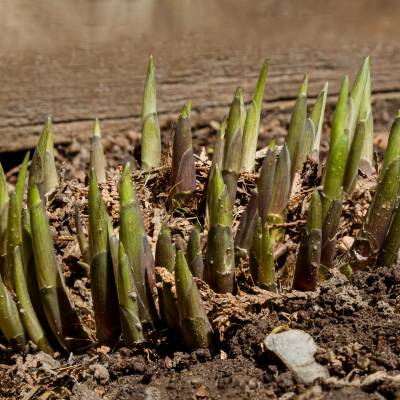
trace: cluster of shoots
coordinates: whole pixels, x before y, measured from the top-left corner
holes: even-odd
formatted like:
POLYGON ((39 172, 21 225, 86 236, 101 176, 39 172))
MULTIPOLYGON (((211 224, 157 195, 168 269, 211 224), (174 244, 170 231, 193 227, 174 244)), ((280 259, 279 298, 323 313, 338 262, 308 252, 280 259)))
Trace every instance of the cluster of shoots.
MULTIPOLYGON (((212 161, 203 195, 205 207, 202 218, 192 227, 186 243, 172 239, 171 226, 162 225, 156 245, 155 258, 145 228, 145 221, 129 163, 123 167, 119 180, 119 219, 112 221, 98 185, 107 181, 107 169, 99 123, 96 119, 91 146, 88 197, 88 227, 84 228, 79 207, 75 211, 75 226, 83 264, 88 265, 96 332, 88 332, 72 303, 55 249, 46 210, 59 184, 53 153, 53 138, 51 120, 47 120, 30 164, 28 153, 22 164, 16 185, 10 193, 3 171, 0 167, 0 330, 9 344, 21 348, 30 340, 40 349, 49 353, 56 351, 73 352, 83 351, 94 344, 135 346, 156 331, 168 329, 181 337, 188 350, 204 347, 213 348, 217 341, 198 287, 202 279, 217 293, 236 293, 240 286, 236 274, 237 265, 246 265, 254 284, 262 290, 278 291, 279 247, 285 240, 289 201, 307 168, 316 171, 315 186, 305 197, 304 205, 308 204, 307 217, 298 247, 292 286, 295 290, 314 291, 335 263, 336 243, 344 200, 351 197, 360 175, 373 175, 373 128, 369 58, 366 57, 351 87, 347 76, 343 79, 331 125, 329 149, 326 164, 320 163, 320 145, 328 88, 327 82, 309 111, 307 105, 308 77, 301 83, 284 143, 269 143, 259 169, 256 160, 261 113, 268 70, 268 60, 264 62, 250 103, 245 103, 241 88, 236 89, 231 106, 216 135, 212 161), (237 210, 238 178, 257 171, 257 184, 250 196, 237 228, 233 229, 234 214, 237 210)), ((369 266, 390 266, 395 262, 400 245, 400 209, 399 205, 400 173, 400 114, 392 125, 387 149, 378 177, 378 184, 364 222, 342 265, 348 273, 369 266)), ((190 121, 191 105, 189 100, 183 107, 176 124, 172 142, 171 208, 187 203, 198 187, 190 121)), ((157 116, 154 60, 151 56, 144 88, 142 120, 141 169, 155 174, 161 163, 161 137, 157 116)))

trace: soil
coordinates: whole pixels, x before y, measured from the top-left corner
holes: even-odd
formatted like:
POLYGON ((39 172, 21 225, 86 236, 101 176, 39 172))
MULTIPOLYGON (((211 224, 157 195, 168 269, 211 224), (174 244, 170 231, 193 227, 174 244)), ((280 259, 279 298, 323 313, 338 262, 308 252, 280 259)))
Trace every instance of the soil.
POLYGON ((396 269, 359 272, 351 285, 339 273, 324 284, 316 295, 291 293, 261 302, 256 302, 245 294, 237 296, 237 301, 252 304, 239 315, 231 316, 219 349, 213 355, 207 350, 200 350, 189 354, 182 350, 180 340, 166 334, 162 337, 153 338, 144 347, 131 350, 124 348, 114 351, 108 348, 96 348, 86 355, 52 360, 42 353, 37 353, 33 350, 24 355, 2 353, 1 375, 2 381, 0 392, 1 398, 30 398, 34 399, 61 398, 78 398, 83 395, 90 399, 102 398, 111 399, 227 399, 268 398, 341 399, 349 396, 362 399, 400 398, 400 348, 398 338, 400 323, 398 297, 400 293, 400 269, 396 269), (331 378, 308 387, 298 383, 293 375, 267 356, 263 347, 264 337, 280 325, 304 330, 312 335, 318 346, 317 361, 328 366, 331 378))
MULTIPOLYGON (((57 355, 54 359, 30 346, 21 355, 3 346, 0 355, 0 399, 76 399, 83 396, 88 399, 234 399, 263 398, 340 399, 348 397, 363 399, 400 398, 400 266, 357 272, 351 282, 335 268, 330 278, 321 285, 316 293, 291 291, 287 288, 293 269, 293 260, 299 241, 309 190, 307 184, 314 185, 315 181, 306 183, 292 197, 289 207, 289 225, 286 237, 287 248, 279 257, 284 265, 279 276, 280 293, 271 293, 254 287, 244 264, 237 270, 239 290, 236 296, 215 294, 204 282, 196 280, 215 333, 217 346, 211 351, 203 349, 190 353, 186 352, 179 337, 164 330, 152 334, 146 342, 134 349, 127 349, 117 342, 114 348, 94 347, 85 355, 57 355), (265 335, 289 328, 301 329, 309 333, 318 345, 316 360, 328 368, 331 377, 307 387, 297 381, 295 376, 266 352, 263 343, 265 335)), ((71 158, 66 147, 58 147, 57 159, 64 178, 61 187, 47 206, 58 256, 75 305, 88 331, 94 336, 94 323, 87 271, 82 264, 73 221, 73 207, 77 203, 87 226, 86 177, 77 173, 83 165, 86 171, 87 163, 81 152, 69 163, 62 162, 63 157, 71 158)), ((190 228, 197 219, 196 205, 201 204, 201 193, 205 184, 210 163, 205 149, 196 161, 198 190, 194 194, 194 209, 168 215, 169 155, 165 154, 163 166, 156 175, 145 176, 139 169, 132 174, 144 212, 147 231, 154 247, 162 221, 172 227, 175 235, 186 238, 190 228)), ((364 215, 376 183, 374 177, 359 181, 355 194, 359 202, 347 199, 338 244, 338 257, 346 252, 346 237, 354 236, 361 223, 353 215, 364 215)), ((118 200, 117 183, 120 172, 120 153, 109 151, 108 183, 102 186, 103 196, 116 227, 118 223, 118 200)), ((235 229, 256 178, 255 174, 241 175, 235 211, 235 229)))

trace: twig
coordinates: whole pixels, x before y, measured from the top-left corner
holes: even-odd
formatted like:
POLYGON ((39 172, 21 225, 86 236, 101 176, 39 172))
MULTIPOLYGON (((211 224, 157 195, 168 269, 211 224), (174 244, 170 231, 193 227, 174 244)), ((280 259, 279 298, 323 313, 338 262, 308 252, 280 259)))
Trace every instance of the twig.
POLYGON ((284 228, 291 227, 299 225, 302 225, 306 223, 306 220, 296 220, 298 221, 275 224, 273 224, 269 227, 272 229, 279 228, 284 228))
POLYGON ((313 192, 315 190, 322 190, 323 188, 322 184, 321 186, 314 187, 307 189, 305 189, 301 191, 298 193, 297 194, 299 195, 309 193, 309 192, 313 192))

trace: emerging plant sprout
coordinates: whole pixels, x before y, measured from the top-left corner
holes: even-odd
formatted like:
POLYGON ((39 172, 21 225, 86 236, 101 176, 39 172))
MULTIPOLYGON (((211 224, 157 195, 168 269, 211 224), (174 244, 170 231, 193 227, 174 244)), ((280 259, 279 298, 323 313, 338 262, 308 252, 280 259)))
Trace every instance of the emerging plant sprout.
POLYGON ((118 280, 118 296, 122 331, 124 342, 131 347, 144 339, 143 330, 139 316, 137 300, 137 294, 132 271, 128 257, 127 257, 122 243, 120 243, 118 257, 119 261, 118 280))
POLYGON ((3 279, 0 279, 0 317, 1 329, 6 339, 12 346, 16 346, 22 349, 26 344, 26 335, 17 306, 11 294, 7 288, 4 284, 3 279))
POLYGON ((348 95, 348 90, 349 82, 346 76, 342 83, 336 108, 333 118, 332 125, 329 150, 324 179, 324 186, 322 192, 322 217, 324 221, 327 216, 327 213, 332 202, 336 200, 341 200, 343 195, 343 179, 345 172, 348 154, 349 144, 349 132, 345 129, 345 125, 347 113, 348 95))
MULTIPOLYGON (((290 195, 291 180, 290 173, 290 157, 286 142, 282 147, 279 153, 275 169, 274 180, 270 203, 268 209, 268 221, 272 224, 282 224, 286 219, 286 210, 290 195)), ((283 237, 285 229, 279 228, 271 230, 271 239, 274 243, 280 241, 283 237)), ((263 221, 264 216, 260 215, 263 221)))
POLYGON ((173 202, 166 201, 161 219, 148 220, 148 203, 143 203, 143 184, 151 172, 151 179, 156 179, 161 162, 161 140, 157 117, 154 59, 150 57, 144 91, 142 109, 141 171, 133 175, 129 162, 123 167, 118 184, 119 207, 109 203, 104 193, 113 182, 107 168, 99 124, 96 119, 91 146, 87 200, 74 201, 74 225, 81 255, 80 263, 89 277, 95 326, 91 332, 73 305, 56 252, 58 245, 52 234, 49 216, 58 203, 53 201, 60 184, 55 166, 51 120, 47 119, 29 167, 29 154, 24 158, 15 186, 9 183, 0 164, 0 327, 2 336, 11 345, 23 350, 29 340, 46 353, 83 351, 93 344, 122 345, 134 348, 161 329, 162 334, 168 329, 181 337, 188 351, 206 347, 212 350, 217 342, 213 327, 214 319, 204 298, 227 299, 244 289, 243 281, 259 286, 258 291, 278 291, 285 285, 280 268, 287 258, 280 253, 282 246, 296 258, 292 289, 315 292, 323 272, 334 266, 351 273, 363 268, 379 266, 391 267, 396 260, 400 245, 400 115, 393 123, 386 152, 367 214, 349 252, 341 257, 336 257, 336 242, 341 230, 342 207, 352 203, 359 176, 374 178, 373 153, 373 128, 369 58, 365 59, 351 88, 347 76, 343 79, 330 130, 329 150, 322 178, 308 178, 307 171, 319 168, 320 144, 329 84, 324 85, 309 115, 307 111, 307 74, 299 89, 285 142, 279 145, 272 141, 267 147, 264 159, 259 164, 256 152, 268 66, 267 60, 263 63, 251 101, 246 108, 241 88, 236 90, 227 118, 223 119, 216 135, 212 162, 202 158, 197 166, 193 152, 189 102, 183 107, 176 125, 172 145, 171 181, 168 190, 173 202), (184 228, 174 225, 176 214, 184 228), (88 227, 85 224, 87 210, 89 215, 88 227), (295 225, 296 235, 290 236, 295 225))
POLYGON ((90 345, 90 341, 82 326, 77 313, 71 302, 56 256, 52 238, 44 204, 40 197, 39 188, 35 185, 31 185, 29 189, 28 198, 28 203, 30 215, 32 234, 32 246, 37 282, 39 289, 41 303, 48 323, 61 348, 67 351, 77 350, 81 350, 90 345))
POLYGON ((90 170, 94 170, 96 174, 98 183, 102 184, 106 182, 106 168, 107 166, 104 151, 101 132, 100 127, 100 123, 98 119, 96 119, 94 124, 93 135, 91 140, 90 161, 89 166, 90 170))
POLYGON ((254 231, 258 220, 259 214, 258 207, 260 203, 257 191, 253 193, 243 213, 236 233, 235 240, 235 249, 239 254, 244 256, 248 256, 253 245, 254 235, 254 231))
POLYGON ((228 196, 232 206, 236 197, 237 181, 241 168, 241 157, 242 137, 241 114, 241 102, 242 92, 240 88, 237 88, 234 98, 231 104, 228 116, 224 139, 224 152, 222 172, 227 189, 228 196))
POLYGON ((261 226, 261 219, 258 220, 254 230, 254 234, 252 252, 250 262, 250 267, 254 282, 260 287, 267 290, 272 291, 276 291, 275 268, 275 261, 274 259, 272 242, 270 236, 268 223, 266 222, 261 226))
POLYGON ((307 99, 308 81, 308 77, 309 76, 305 75, 304 79, 299 89, 298 96, 294 107, 285 141, 289 156, 291 180, 291 182, 293 181, 297 159, 299 151, 299 146, 301 143, 305 128, 305 123, 307 115, 307 99))
POLYGON ((147 240, 141 208, 135 191, 132 184, 130 164, 126 164, 122 173, 119 185, 120 205, 120 240, 124 246, 124 250, 130 263, 132 270, 137 293, 137 300, 139 311, 139 316, 142 324, 145 328, 153 326, 154 318, 149 300, 151 296, 149 294, 150 289, 146 281, 147 272, 146 267, 147 263, 152 263, 152 255, 146 252, 147 240))
POLYGON ((200 227, 196 224, 191 231, 188 242, 187 251, 187 259, 190 270, 193 276, 203 279, 204 267, 203 257, 202 255, 200 239, 200 227))
POLYGON ((266 59, 262 66, 253 97, 252 101, 247 111, 244 126, 242 126, 243 132, 243 138, 241 158, 241 166, 242 170, 252 172, 255 165, 255 158, 259 131, 260 117, 268 71, 269 67, 268 61, 266 59))
POLYGON ((103 344, 112 344, 117 340, 120 330, 118 315, 116 281, 113 268, 110 248, 108 238, 108 229, 107 212, 99 190, 95 171, 92 169, 90 173, 89 184, 89 199, 88 203, 89 209, 89 250, 91 262, 90 273, 94 312, 96 323, 96 331, 99 342, 103 344))
POLYGON ((212 347, 213 331, 202 304, 199 292, 188 267, 186 259, 182 250, 178 250, 176 255, 175 276, 175 283, 177 295, 177 299, 179 318, 179 322, 183 337, 186 347, 190 350, 198 348, 212 347))
POLYGON ((50 117, 47 118, 44 129, 48 131, 46 145, 44 165, 45 170, 44 175, 44 186, 46 195, 51 195, 57 188, 59 184, 59 180, 58 175, 56 168, 54 156, 53 131, 52 133, 52 122, 50 117))
POLYGON ((175 246, 172 242, 170 229, 167 226, 163 225, 157 240, 157 243, 155 255, 155 265, 166 268, 168 271, 173 272, 175 264, 175 246))
POLYGON ((195 190, 196 186, 195 168, 192 144, 190 117, 191 109, 191 102, 188 102, 183 108, 181 112, 177 123, 173 140, 172 172, 173 184, 173 192, 176 198, 181 198, 191 194, 195 190))
POLYGON ((316 290, 318 273, 320 265, 321 255, 321 248, 322 234, 321 230, 322 224, 322 209, 320 197, 318 191, 314 191, 311 196, 307 219, 307 224, 301 240, 299 251, 297 258, 295 273, 293 283, 293 287, 294 289, 310 291, 316 290))
POLYGON ((383 176, 378 186, 368 210, 365 222, 358 237, 355 240, 351 253, 351 259, 350 264, 353 269, 361 269, 368 265, 374 265, 377 257, 383 246, 392 218, 393 212, 398 201, 399 196, 400 178, 400 158, 396 158, 391 163, 386 171, 382 170, 383 176))
POLYGON ((312 122, 315 129, 315 137, 312 149, 312 156, 314 161, 318 164, 319 158, 319 153, 321 140, 322 128, 324 120, 324 116, 328 91, 328 82, 326 82, 323 87, 315 103, 310 117, 312 122))
POLYGON ((142 169, 146 170, 158 167, 161 161, 161 148, 160 129, 157 116, 156 93, 155 69, 153 56, 150 56, 148 64, 147 76, 146 77, 144 89, 142 109, 142 138, 141 161, 142 169))
POLYGON ((209 188, 208 204, 209 216, 209 229, 207 241, 206 264, 204 274, 204 278, 215 291, 223 293, 232 292, 234 288, 234 246, 232 230, 231 226, 232 222, 232 217, 231 202, 228 196, 228 191, 218 166, 215 166, 210 179, 209 188))

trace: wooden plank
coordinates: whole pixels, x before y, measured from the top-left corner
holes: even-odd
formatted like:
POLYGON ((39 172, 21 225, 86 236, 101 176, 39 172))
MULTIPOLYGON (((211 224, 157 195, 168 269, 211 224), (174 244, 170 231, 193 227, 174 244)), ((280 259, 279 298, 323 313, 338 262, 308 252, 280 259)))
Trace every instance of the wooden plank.
MULTIPOLYGON (((329 103, 333 105, 342 75, 349 74, 352 79, 366 54, 371 54, 373 71, 373 89, 375 104, 380 106, 375 111, 377 129, 385 129, 399 106, 400 82, 400 45, 394 42, 345 45, 342 39, 337 46, 321 46, 321 50, 301 47, 291 42, 296 35, 296 29, 303 21, 297 17, 296 1, 290 4, 288 15, 295 16, 294 22, 286 16, 274 2, 268 1, 280 11, 265 21, 255 11, 251 14, 260 39, 272 34, 284 23, 294 23, 294 30, 286 29, 281 42, 277 34, 273 40, 254 40, 254 46, 241 48, 238 31, 234 30, 230 39, 238 41, 237 46, 225 46, 230 37, 219 43, 204 43, 209 37, 204 35, 198 40, 189 36, 177 41, 178 33, 159 35, 155 43, 144 35, 140 40, 123 39, 120 32, 104 45, 78 46, 80 35, 73 37, 73 44, 68 46, 68 35, 57 49, 57 41, 64 37, 54 27, 45 34, 54 35, 49 51, 34 47, 30 52, 33 41, 21 52, 8 47, 6 52, 0 46, 0 152, 19 151, 33 147, 47 114, 52 114, 55 123, 56 143, 68 142, 77 137, 85 137, 90 133, 94 116, 101 118, 106 135, 128 134, 131 130, 140 131, 141 100, 149 48, 156 58, 159 120, 163 128, 168 127, 186 100, 191 99, 193 106, 193 125, 202 126, 212 120, 220 120, 227 111, 235 88, 241 84, 247 100, 250 99, 263 57, 268 56, 271 62, 264 106, 265 124, 274 116, 285 124, 304 73, 309 73, 310 97, 314 99, 326 79, 330 85, 329 103)), ((307 25, 298 35, 302 42, 312 43, 319 31, 323 37, 324 18, 317 16, 311 20, 317 27, 307 25)), ((384 27, 393 10, 387 5, 385 14, 375 20, 376 27, 384 27)), ((342 19, 341 13, 335 11, 337 2, 328 2, 337 24, 342 19)), ((379 9, 379 3, 365 0, 371 13, 379 9)), ((363 8, 355 5, 349 11, 354 18, 363 8)), ((78 13, 92 12, 92 8, 80 8, 76 2, 78 13)), ((123 27, 124 34, 130 21, 127 17, 123 27)), ((234 4, 228 1, 226 5, 227 13, 234 4)), ((188 9, 196 17, 197 7, 188 9)), ((218 10, 221 19, 225 12, 224 8, 218 10)), ((387 38, 392 33, 382 28, 387 38)), ((240 14, 231 21, 240 22, 240 14)), ((44 0, 38 1, 44 11, 44 0)), ((363 23, 363 33, 369 27, 363 23)), ((162 12, 157 19, 164 18, 162 12)), ((46 19, 41 15, 39 21, 46 19)))

